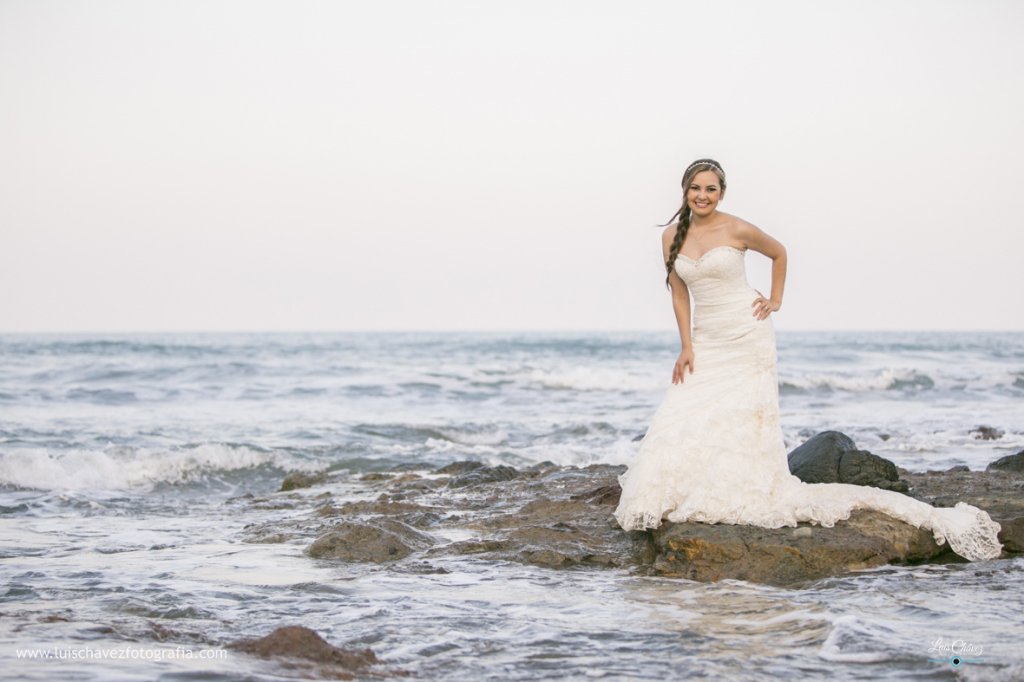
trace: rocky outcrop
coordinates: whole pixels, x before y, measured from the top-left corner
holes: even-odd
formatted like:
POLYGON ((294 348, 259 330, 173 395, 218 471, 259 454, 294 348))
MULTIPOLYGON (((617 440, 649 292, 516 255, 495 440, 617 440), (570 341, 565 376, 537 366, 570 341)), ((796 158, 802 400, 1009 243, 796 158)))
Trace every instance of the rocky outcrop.
POLYGON ((849 437, 837 431, 825 431, 814 436, 789 454, 788 459, 791 473, 806 483, 843 483, 869 486, 906 493, 909 489, 909 483, 901 480, 896 466, 892 462, 866 451, 860 451, 849 437))
POLYGON ((857 509, 849 519, 829 528, 802 523, 796 528, 764 529, 755 527, 694 523, 668 523, 652 532, 659 554, 654 568, 662 575, 708 582, 729 578, 778 586, 790 586, 846 572, 888 564, 920 562, 940 555, 947 549, 936 544, 930 532, 915 528, 878 512, 857 509))
MULTIPOLYGON (((789 587, 858 569, 884 565, 963 561, 945 545, 937 546, 930 531, 916 528, 876 511, 859 510, 830 528, 805 523, 780 529, 696 523, 666 523, 652 532, 623 532, 612 515, 621 493, 617 480, 625 466, 560 467, 548 462, 519 470, 504 466, 489 467, 477 462, 459 462, 437 470, 381 472, 337 484, 321 483, 315 490, 280 493, 268 500, 246 499, 235 504, 308 503, 310 514, 246 528, 247 542, 308 542, 307 554, 318 559, 380 566, 376 569, 444 573, 438 561, 454 557, 516 562, 556 569, 590 566, 613 567, 645 575, 661 575, 705 582, 729 578, 789 587), (332 498, 332 489, 359 500, 339 503, 332 498)), ((951 507, 961 500, 987 510, 1004 528, 999 537, 1008 556, 1024 549, 1024 475, 1010 471, 972 472, 960 466, 945 472, 912 473, 854 447, 847 437, 834 432, 816 436, 814 447, 794 450, 790 462, 814 482, 898 481, 907 486, 907 494, 939 507, 951 507)))
MULTIPOLYGON (((288 626, 278 628, 265 637, 257 639, 243 639, 227 644, 226 648, 274 661, 290 672, 301 671, 304 677, 310 675, 323 679, 351 680, 364 673, 366 668, 382 664, 371 649, 345 649, 333 646, 324 640, 313 630, 300 626, 288 626)), ((382 671, 376 671, 376 676, 380 676, 382 671)))

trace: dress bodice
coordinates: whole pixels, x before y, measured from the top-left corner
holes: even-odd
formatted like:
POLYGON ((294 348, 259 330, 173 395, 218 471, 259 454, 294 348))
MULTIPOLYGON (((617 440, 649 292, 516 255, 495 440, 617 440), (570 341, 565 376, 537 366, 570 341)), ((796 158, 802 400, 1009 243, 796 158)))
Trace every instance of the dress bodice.
POLYGON ((773 327, 770 319, 759 321, 753 315, 752 304, 758 295, 748 283, 745 268, 745 251, 729 246, 719 246, 710 250, 696 261, 680 254, 675 263, 676 272, 687 286, 694 299, 694 307, 692 314, 694 343, 718 340, 732 340, 746 335, 759 326, 773 327))
POLYGON ((720 246, 707 251, 697 262, 679 253, 675 263, 675 270, 693 295, 696 306, 729 304, 741 299, 749 304, 752 290, 746 278, 744 258, 746 251, 729 246, 720 246))

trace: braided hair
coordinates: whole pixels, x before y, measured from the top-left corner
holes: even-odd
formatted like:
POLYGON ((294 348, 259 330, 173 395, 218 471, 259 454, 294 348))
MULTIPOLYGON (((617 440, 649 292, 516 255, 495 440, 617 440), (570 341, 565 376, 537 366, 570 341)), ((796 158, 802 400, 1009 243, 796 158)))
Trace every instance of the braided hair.
POLYGON ((719 178, 722 191, 726 189, 726 179, 724 171, 719 163, 712 159, 704 158, 694 162, 686 169, 681 183, 684 194, 683 202, 680 208, 667 223, 660 226, 665 227, 671 224, 674 219, 679 218, 676 233, 673 239, 666 264, 666 286, 671 289, 670 284, 670 276, 673 271, 676 260, 689 228, 691 220, 691 211, 686 198, 689 186, 695 175, 700 172, 709 170, 714 171, 719 178))

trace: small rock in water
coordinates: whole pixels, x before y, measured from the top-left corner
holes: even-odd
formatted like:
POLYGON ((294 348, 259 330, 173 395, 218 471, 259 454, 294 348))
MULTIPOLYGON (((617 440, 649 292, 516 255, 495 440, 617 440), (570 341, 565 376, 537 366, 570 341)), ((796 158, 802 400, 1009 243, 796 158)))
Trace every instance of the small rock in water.
POLYGON ((969 472, 970 470, 967 465, 956 465, 946 471, 946 473, 956 473, 969 472))
POLYGON ((480 468, 485 466, 481 462, 473 461, 459 461, 438 469, 434 472, 438 474, 445 474, 453 476, 458 476, 480 468))
POLYGON ((278 628, 265 637, 258 639, 243 639, 227 644, 226 648, 233 649, 258 657, 276 660, 290 668, 315 668, 322 666, 317 677, 349 680, 368 666, 381 664, 371 649, 343 649, 329 644, 314 631, 303 626, 287 626, 278 628))
POLYGON ((632 440, 632 442, 639 442, 643 440, 646 435, 646 431, 645 433, 635 436, 632 440))
POLYGON ((987 440, 995 440, 1000 438, 1004 435, 1004 431, 995 427, 982 425, 968 433, 974 434, 974 439, 987 440))
POLYGON ((371 523, 359 523, 347 522, 336 525, 328 532, 318 537, 306 551, 310 557, 324 559, 334 559, 346 561, 371 561, 377 563, 402 559, 408 556, 418 549, 424 549, 434 544, 434 540, 429 536, 403 523, 389 519, 384 519, 371 523))
POLYGON ((285 478, 280 489, 281 492, 287 491, 300 488, 307 488, 323 481, 324 477, 323 473, 316 474, 296 473, 290 475, 285 478))
POLYGON ((448 487, 453 488, 467 487, 487 483, 512 480, 519 477, 519 472, 512 467, 504 465, 500 465, 496 467, 491 467, 481 466, 454 478, 448 483, 448 487))

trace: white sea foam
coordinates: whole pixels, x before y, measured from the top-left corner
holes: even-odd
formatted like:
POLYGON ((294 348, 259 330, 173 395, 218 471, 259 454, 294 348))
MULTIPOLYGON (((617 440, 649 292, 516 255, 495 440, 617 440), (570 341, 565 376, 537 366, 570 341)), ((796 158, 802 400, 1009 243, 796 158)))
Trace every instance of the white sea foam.
POLYGON ((568 370, 550 371, 538 369, 531 372, 529 377, 531 382, 550 389, 556 389, 586 391, 620 391, 653 392, 666 390, 668 386, 667 379, 648 375, 639 375, 624 371, 589 367, 576 367, 568 370))
POLYGON ((182 483, 196 480, 206 473, 252 468, 266 463, 282 469, 311 471, 323 468, 322 464, 297 459, 285 453, 260 451, 245 447, 211 443, 189 448, 178 449, 111 447, 103 450, 77 449, 56 452, 43 448, 17 450, 0 453, 0 484, 40 490, 127 490, 150 487, 158 483, 182 483))

